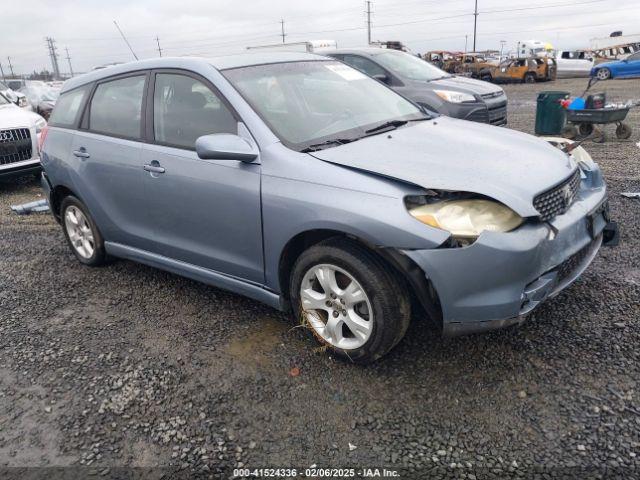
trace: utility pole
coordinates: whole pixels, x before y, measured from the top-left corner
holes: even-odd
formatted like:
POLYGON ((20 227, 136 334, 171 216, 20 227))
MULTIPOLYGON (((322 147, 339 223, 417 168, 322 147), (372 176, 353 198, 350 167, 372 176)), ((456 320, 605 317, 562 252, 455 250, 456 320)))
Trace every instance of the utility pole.
POLYGON ((52 65, 52 67, 55 79, 60 79, 60 71, 58 61, 57 47, 55 45, 55 41, 52 37, 47 37, 46 40, 52 65))
POLYGON ((505 40, 501 40, 500 43, 501 43, 500 58, 500 62, 502 62, 504 46, 505 46, 506 42, 505 40))
POLYGON ((466 55, 467 52, 468 40, 468 35, 465 35, 465 47, 464 51, 466 55))
POLYGON ((11 72, 11 76, 13 77, 15 76, 12 64, 11 63, 11 58, 7 56, 9 68, 11 72))
POLYGON ((368 0, 366 2, 367 8, 366 12, 367 16, 367 31, 368 45, 372 44, 371 43, 371 2, 372 1, 368 0))
POLYGON ((281 19, 280 24, 281 22, 281 30, 282 42, 284 45, 285 41, 285 36, 286 38, 285 29, 285 25, 284 27, 285 22, 284 19, 281 19))
POLYGON ((474 22, 474 32, 473 47, 473 51, 476 52, 476 45, 477 29, 478 9, 478 0, 475 0, 474 22))
POLYGON ((159 56, 162 57, 162 50, 160 46, 159 39, 159 38, 157 35, 156 38, 158 48, 159 56))
POLYGON ((69 66, 71 78, 72 77, 74 76, 73 67, 72 69, 71 59, 69 54, 68 47, 65 47, 66 57, 69 66))
POLYGON ((3 81, 7 81, 6 80, 3 68, 2 69, 2 65, 0 62, 0 72, 2 76, 3 81))
POLYGON ((136 60, 138 60, 138 58, 124 34, 115 20, 113 22, 121 35, 123 39, 129 48, 131 52, 135 59, 136 60))

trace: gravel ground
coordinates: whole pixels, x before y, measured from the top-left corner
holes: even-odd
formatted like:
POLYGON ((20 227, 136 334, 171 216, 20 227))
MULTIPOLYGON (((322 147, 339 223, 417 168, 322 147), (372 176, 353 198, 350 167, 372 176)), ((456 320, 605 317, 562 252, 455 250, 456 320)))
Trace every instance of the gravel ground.
MULTIPOLYGON (((322 467, 387 468, 397 471, 401 478, 600 477, 640 478, 640 241, 640 201, 621 198, 620 191, 640 190, 639 108, 629 118, 636 131, 630 140, 585 145, 603 169, 611 191, 612 214, 622 228, 621 246, 604 250, 580 280, 555 300, 544 305, 519 329, 444 341, 427 322, 415 318, 405 338, 392 353, 374 365, 362 367, 344 363, 316 351, 310 337, 281 314, 254 301, 128 261, 120 261, 101 269, 85 268, 73 259, 60 229, 49 215, 16 216, 9 212, 9 205, 31 200, 39 194, 38 184, 30 178, 0 186, 0 467, 47 467, 47 476, 57 472, 79 478, 89 475, 116 477, 132 466, 151 476, 175 471, 186 477, 231 478, 233 467, 322 467)), ((536 92, 549 88, 581 93, 586 80, 564 80, 551 84, 506 86, 510 102, 509 128, 533 132, 536 92)), ((640 98, 640 80, 606 82, 610 99, 640 98)), ((20 477, 25 471, 9 468, 0 475, 20 477)))

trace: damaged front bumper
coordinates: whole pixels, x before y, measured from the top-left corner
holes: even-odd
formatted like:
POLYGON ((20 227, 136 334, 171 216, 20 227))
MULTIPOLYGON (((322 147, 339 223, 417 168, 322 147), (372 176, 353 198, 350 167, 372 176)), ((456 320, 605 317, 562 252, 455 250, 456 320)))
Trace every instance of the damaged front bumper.
POLYGON ((441 308, 443 333, 447 337, 493 330, 521 323, 525 317, 544 301, 557 295, 577 279, 593 260, 602 244, 617 238, 617 228, 609 220, 606 188, 597 167, 592 171, 583 171, 580 194, 569 210, 548 223, 530 222, 510 233, 485 232, 470 246, 462 248, 443 248, 428 250, 404 250, 404 254, 420 267, 437 293, 441 308))

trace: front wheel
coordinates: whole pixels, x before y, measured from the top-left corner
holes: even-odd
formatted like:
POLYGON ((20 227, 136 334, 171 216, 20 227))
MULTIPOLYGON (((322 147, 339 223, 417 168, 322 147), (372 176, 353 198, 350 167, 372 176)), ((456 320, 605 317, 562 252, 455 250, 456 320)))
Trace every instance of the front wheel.
POLYGON ((536 75, 533 73, 527 73, 524 78, 524 83, 531 84, 535 83, 536 81, 536 75))
POLYGON ((291 298, 294 311, 322 345, 342 357, 357 363, 368 363, 376 360, 391 350, 403 337, 410 321, 410 302, 402 279, 374 253, 354 242, 342 239, 331 239, 314 246, 303 252, 294 265, 290 283, 291 298))
POLYGON ((611 76, 611 71, 607 68, 602 68, 598 70, 597 69, 596 75, 599 80, 606 80, 610 78, 611 76))

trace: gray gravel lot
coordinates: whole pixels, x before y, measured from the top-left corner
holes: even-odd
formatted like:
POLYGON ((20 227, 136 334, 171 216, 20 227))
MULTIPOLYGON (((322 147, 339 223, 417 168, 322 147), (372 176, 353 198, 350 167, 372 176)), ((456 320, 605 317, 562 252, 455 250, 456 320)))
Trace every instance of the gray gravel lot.
MULTIPOLYGON (((611 191, 612 215, 622 228, 622 244, 616 249, 604 249, 583 277, 558 298, 544 305, 520 328, 478 336, 442 341, 428 322, 415 318, 404 341, 388 356, 367 368, 346 364, 316 351, 308 334, 279 313, 254 301, 124 260, 100 269, 86 268, 74 260, 59 227, 49 215, 18 216, 9 213, 9 205, 31 200, 39 194, 38 184, 31 179, 0 185, 0 467, 75 466, 75 475, 117 476, 119 467, 171 467, 189 475, 229 478, 233 467, 387 467, 401 472, 401 478, 472 478, 532 477, 595 478, 601 474, 640 478, 640 201, 621 198, 619 192, 640 189, 640 108, 629 116, 635 131, 631 140, 585 145, 603 169, 611 191)), ((537 91, 559 89, 581 94, 587 80, 565 80, 550 84, 506 86, 510 101, 509 127, 532 133, 537 91)), ((610 99, 640 98, 640 80, 606 82, 610 99)))

